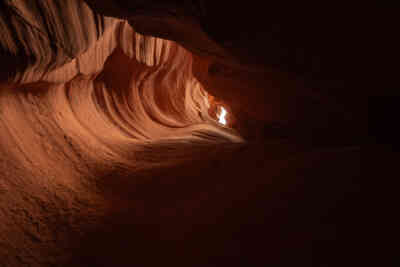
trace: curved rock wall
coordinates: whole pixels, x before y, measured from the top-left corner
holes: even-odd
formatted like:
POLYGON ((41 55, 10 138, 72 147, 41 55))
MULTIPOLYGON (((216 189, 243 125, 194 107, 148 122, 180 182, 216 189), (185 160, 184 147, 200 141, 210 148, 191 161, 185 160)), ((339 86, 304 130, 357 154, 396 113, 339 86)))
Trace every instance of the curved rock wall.
MULTIPOLYGON (((127 19, 138 32, 176 41, 196 55, 193 67, 195 75, 209 93, 227 102, 239 118, 239 128, 244 128, 247 136, 259 130, 262 137, 270 138, 274 127, 278 126, 284 136, 309 142, 344 144, 362 143, 369 138, 366 133, 371 124, 368 120, 369 107, 375 106, 374 113, 385 114, 379 116, 390 116, 390 112, 381 101, 388 103, 398 99, 397 61, 399 57, 397 51, 398 42, 392 33, 396 31, 396 11, 378 3, 363 4, 362 11, 357 4, 339 3, 327 7, 322 4, 308 3, 289 4, 256 2, 198 0, 178 2, 173 0, 159 1, 85 0, 99 13, 127 19)), ((382 127, 377 115, 374 121, 382 127)), ((394 130, 386 130, 389 135, 394 130)))
POLYGON ((381 194, 371 201, 369 191, 365 189, 369 176, 361 173, 361 155, 372 156, 373 163, 363 163, 372 179, 373 192, 379 192, 377 177, 393 169, 387 150, 372 145, 360 146, 366 136, 363 131, 366 121, 364 96, 372 95, 372 87, 382 75, 363 81, 356 91, 350 90, 361 76, 375 72, 368 64, 362 64, 362 49, 341 69, 339 63, 354 52, 330 31, 340 28, 353 49, 359 44, 352 35, 354 27, 345 27, 349 19, 343 16, 341 22, 315 13, 308 17, 295 8, 290 12, 276 12, 276 8, 263 9, 259 4, 228 1, 129 1, 86 0, 95 12, 80 0, 1 1, 0 8, 0 266, 201 266, 297 266, 356 266, 376 260, 379 265, 390 256, 377 253, 384 249, 382 236, 389 236, 393 198, 388 194, 381 194), (235 126, 248 137, 246 142, 233 130, 218 124, 209 114, 215 114, 216 104, 223 104, 234 114, 235 126), (281 18, 300 18, 296 24, 281 18), (350 75, 358 65, 360 70, 354 76, 350 75), (312 18, 320 18, 318 26, 312 18))
MULTIPOLYGON (((2 65, 1 80, 8 80, 22 83, 43 80, 56 82, 69 80, 79 72, 85 72, 85 65, 91 65, 91 69, 95 67, 91 57, 91 64, 84 63, 85 59, 81 57, 82 64, 77 62, 76 57, 86 51, 96 43, 102 36, 115 30, 118 20, 104 17, 94 13, 83 1, 69 1, 65 3, 58 1, 3 1, 1 5, 0 25, 1 33, 1 59, 10 65, 2 65)), ((101 53, 91 53, 99 57, 107 56, 116 45, 111 42, 108 47, 104 45, 101 53)), ((100 58, 95 62, 100 62, 105 59, 100 58)))
POLYGON ((214 153, 227 146, 236 147, 244 141, 233 131, 220 127, 208 114, 208 98, 201 85, 192 74, 192 55, 174 42, 137 34, 126 21, 96 15, 83 1, 6 1, 1 4, 0 26, 1 60, 12 64, 2 64, 0 95, 0 159, 0 215, 2 222, 0 229, 0 260, 2 266, 68 264, 75 256, 80 232, 101 220, 106 210, 110 210, 110 201, 104 201, 104 195, 110 193, 108 187, 116 181, 129 174, 133 182, 152 170, 169 167, 202 157, 206 153, 214 153), (109 175, 111 182, 104 178, 109 175))

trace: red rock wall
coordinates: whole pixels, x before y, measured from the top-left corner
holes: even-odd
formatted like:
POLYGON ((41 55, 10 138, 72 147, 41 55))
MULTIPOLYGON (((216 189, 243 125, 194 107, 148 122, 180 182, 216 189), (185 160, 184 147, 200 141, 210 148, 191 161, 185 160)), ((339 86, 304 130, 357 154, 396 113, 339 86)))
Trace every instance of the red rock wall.
POLYGON ((55 264, 67 266, 76 256, 80 234, 100 223, 107 210, 111 211, 112 203, 104 198, 104 194, 109 194, 107 176, 123 177, 129 174, 129 179, 138 180, 152 169, 176 165, 188 160, 194 160, 202 155, 220 150, 214 144, 238 145, 243 141, 236 133, 222 129, 208 114, 208 98, 201 85, 192 74, 192 55, 176 43, 135 33, 129 24, 123 21, 94 14, 82 1, 71 1, 65 5, 61 1, 21 2, 3 3, 1 19, 2 49, 1 60, 16 64, 2 64, 0 142, 1 159, 0 202, 2 223, 0 227, 0 266, 19 266, 24 263, 33 266, 45 266, 55 264))
MULTIPOLYGON (((360 146, 366 136, 361 134, 366 120, 363 98, 358 98, 357 91, 346 91, 355 79, 346 75, 351 67, 335 72, 335 62, 352 53, 342 47, 333 55, 325 57, 328 46, 311 45, 316 39, 299 38, 296 32, 306 24, 300 20, 292 30, 291 23, 270 23, 280 15, 271 8, 267 13, 256 5, 231 3, 228 9, 222 1, 185 1, 184 5, 173 1, 86 1, 96 12, 118 18, 105 17, 94 12, 82 1, 8 1, 0 4, 1 83, 0 96, 0 266, 148 266, 163 265, 186 266, 291 266, 296 265, 319 266, 357 265, 390 259, 382 237, 390 234, 390 211, 395 201, 387 194, 381 193, 375 178, 393 169, 387 150, 374 145, 360 146), (209 115, 209 99, 215 99, 211 103, 223 103, 234 114, 235 126, 247 139, 245 143, 235 130, 221 127, 209 115), (305 49, 303 66, 297 66, 298 56, 288 53, 297 39, 305 49), (325 68, 307 78, 303 74, 318 65, 318 54, 325 68), (361 174, 361 155, 373 158, 366 161, 368 175, 361 174), (265 25, 272 25, 279 37, 265 36, 265 25), (378 196, 371 201, 367 188, 373 188, 378 196), (166 38, 162 39, 136 33, 129 24, 141 33, 166 38), (369 177, 375 177, 371 186, 369 177)), ((315 28, 308 28, 306 37, 311 37, 315 28)))
POLYGON ((313 3, 299 3, 288 5, 280 3, 216 1, 185 1, 181 3, 174 1, 127 1, 87 0, 88 4, 100 13, 128 19, 138 32, 176 41, 195 54, 194 74, 210 94, 228 102, 236 115, 241 117, 239 126, 246 137, 259 130, 261 136, 272 137, 261 128, 266 128, 268 132, 277 125, 285 136, 307 142, 330 143, 334 140, 337 144, 363 143, 367 139, 369 107, 375 106, 374 113, 382 114, 374 119, 374 126, 381 116, 392 116, 376 96, 385 96, 381 102, 389 103, 393 97, 398 98, 396 73, 398 57, 397 49, 398 41, 394 39, 396 11, 378 3, 367 3, 361 7, 355 4, 339 3, 327 6, 313 3))

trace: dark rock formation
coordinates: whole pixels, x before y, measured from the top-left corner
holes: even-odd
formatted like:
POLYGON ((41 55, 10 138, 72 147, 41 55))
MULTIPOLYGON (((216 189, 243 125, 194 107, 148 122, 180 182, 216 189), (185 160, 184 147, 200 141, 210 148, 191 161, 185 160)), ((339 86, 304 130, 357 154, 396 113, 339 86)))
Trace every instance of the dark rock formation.
POLYGON ((252 1, 248 3, 225 1, 184 1, 185 5, 174 1, 127 1, 87 0, 88 3, 101 13, 128 19, 137 31, 143 33, 177 41, 196 55, 193 69, 195 75, 211 94, 227 101, 237 114, 248 117, 244 121, 257 119, 263 121, 261 124, 279 123, 283 128, 289 123, 288 135, 292 132, 309 139, 337 139, 344 143, 355 143, 368 129, 368 101, 373 102, 376 96, 398 95, 396 74, 398 55, 395 51, 398 44, 393 37, 396 15, 388 9, 376 4, 363 5, 361 12, 359 5, 343 4, 338 3, 329 7, 303 4, 291 4, 290 7, 271 3, 266 8, 263 2, 252 1))
POLYGON ((376 145, 378 141, 391 142, 374 127, 375 139, 368 133, 369 106, 382 111, 379 119, 394 112, 395 101, 387 102, 385 97, 399 95, 391 89, 396 87, 394 44, 389 38, 394 26, 394 17, 375 6, 363 6, 363 12, 350 6, 321 7, 293 6, 282 8, 272 4, 267 8, 254 2, 200 1, 150 1, 62 0, 0 2, 0 266, 150 266, 163 265, 186 266, 357 266, 373 262, 387 267, 394 255, 386 243, 391 230, 395 199, 386 188, 391 186, 390 178, 379 178, 383 172, 394 172, 392 147, 376 145), (229 111, 227 128, 217 124, 215 114, 220 104, 229 111), (366 172, 361 173, 361 154, 365 156, 366 172), (380 19, 371 20, 370 9, 380 19))

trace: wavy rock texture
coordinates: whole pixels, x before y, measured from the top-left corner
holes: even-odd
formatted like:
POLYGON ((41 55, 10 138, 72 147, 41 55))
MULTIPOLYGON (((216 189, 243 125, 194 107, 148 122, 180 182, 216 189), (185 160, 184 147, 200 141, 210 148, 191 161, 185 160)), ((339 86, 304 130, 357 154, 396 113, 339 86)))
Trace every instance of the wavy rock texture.
POLYGON ((103 217, 106 204, 99 193, 104 191, 104 181, 100 178, 109 174, 134 173, 138 176, 149 169, 173 166, 189 159, 195 160, 197 154, 218 152, 215 143, 230 145, 240 144, 243 140, 231 131, 224 130, 208 116, 207 95, 191 73, 192 55, 174 42, 136 34, 126 22, 96 15, 81 1, 35 1, 10 1, 1 3, 1 30, 2 60, 8 60, 12 65, 3 64, 1 95, 1 202, 1 242, 0 257, 2 266, 41 266, 57 264, 67 264, 73 257, 69 236, 77 237, 84 228, 103 217))
POLYGON ((323 4, 299 3, 289 5, 252 1, 248 3, 243 2, 200 0, 178 2, 173 0, 160 1, 86 0, 99 13, 127 19, 138 32, 176 41, 195 54, 193 72, 209 93, 227 102, 235 115, 240 116, 244 135, 253 135, 261 126, 261 136, 270 137, 271 126, 278 126, 284 135, 301 141, 329 143, 335 140, 336 144, 356 143, 368 138, 366 133, 372 129, 368 108, 374 105, 374 113, 389 117, 391 112, 381 101, 390 103, 390 97, 378 98, 376 96, 389 96, 398 98, 397 62, 399 58, 397 51, 398 42, 394 37, 396 12, 378 3, 368 3, 363 6, 364 12, 360 12, 360 5, 340 3, 327 7, 323 4))
MULTIPOLYGON (((348 90, 368 67, 359 62, 359 52, 343 69, 336 63, 353 52, 329 34, 318 35, 328 39, 315 44, 313 20, 300 20, 294 27, 290 22, 280 23, 272 7, 267 11, 256 4, 231 3, 228 11, 224 1, 82 1, 78 0, 10 1, 0 3, 0 266, 285 266, 357 266, 365 263, 391 261, 388 248, 383 255, 375 244, 383 244, 382 236, 390 235, 391 194, 381 194, 371 201, 365 186, 371 180, 361 173, 361 154, 371 157, 374 164, 367 163, 367 171, 373 178, 393 169, 387 149, 370 144, 364 148, 366 113, 364 97, 373 93, 364 80, 356 91, 348 90), (210 114, 215 113, 216 104, 223 104, 231 113, 231 123, 237 130, 219 126, 210 114), (382 221, 387 222, 379 234, 372 231, 382 221), (354 77, 348 74, 357 66, 361 68, 354 77), (333 47, 338 49, 331 55, 325 51, 333 47), (238 132, 247 138, 246 143, 238 132)), ((381 189, 372 182, 375 193, 381 189)), ((321 16, 322 25, 330 20, 321 16)), ((349 29, 344 35, 352 40, 349 29)))

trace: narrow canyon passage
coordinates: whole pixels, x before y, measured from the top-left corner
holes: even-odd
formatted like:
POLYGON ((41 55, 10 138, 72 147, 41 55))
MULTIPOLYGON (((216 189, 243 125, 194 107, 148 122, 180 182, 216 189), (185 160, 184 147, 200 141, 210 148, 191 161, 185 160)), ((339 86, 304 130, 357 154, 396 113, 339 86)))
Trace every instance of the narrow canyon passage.
MULTIPOLYGON (((370 218, 372 204, 366 195, 365 184, 370 180, 361 174, 361 155, 373 156, 377 167, 392 157, 386 150, 365 141, 365 105, 361 97, 342 88, 334 90, 325 85, 324 74, 316 73, 312 80, 319 87, 317 91, 306 78, 298 78, 292 69, 274 68, 274 56, 266 49, 255 59, 248 51, 255 50, 253 41, 243 44, 243 40, 229 41, 230 30, 221 33, 215 17, 221 7, 208 1, 186 1, 182 8, 175 2, 73 1, 48 0, 44 1, 2 1, 0 8, 0 266, 202 266, 344 266, 370 261, 364 254, 375 246, 363 241, 368 231, 370 240, 382 240, 370 230, 391 206, 380 207, 379 216, 370 218), (226 111, 226 121, 217 116, 226 111)), ((275 44, 256 39, 256 48, 275 44)), ((344 66, 338 76, 346 78, 344 66)), ((370 164, 370 176, 375 171, 370 164)))
POLYGON ((3 83, 1 94, 1 126, 2 180, 1 184, 2 200, 2 242, 6 247, 2 252, 2 262, 7 266, 18 266, 24 264, 42 266, 60 261, 59 257, 68 259, 68 253, 75 253, 70 246, 79 247, 79 232, 86 228, 91 229, 111 208, 112 202, 104 196, 118 198, 127 194, 124 186, 132 186, 143 177, 152 177, 151 170, 170 168, 189 160, 195 161, 223 150, 236 150, 244 142, 234 131, 222 129, 208 114, 208 99, 197 80, 191 74, 191 55, 173 42, 136 34, 125 21, 107 19, 110 26, 91 49, 65 65, 64 61, 51 73, 45 73, 35 62, 20 74, 11 77, 19 82, 3 83), (124 175, 134 180, 122 186, 124 175), (117 193, 113 191, 114 186, 121 192, 117 193), (74 237, 76 244, 69 244, 74 237))

